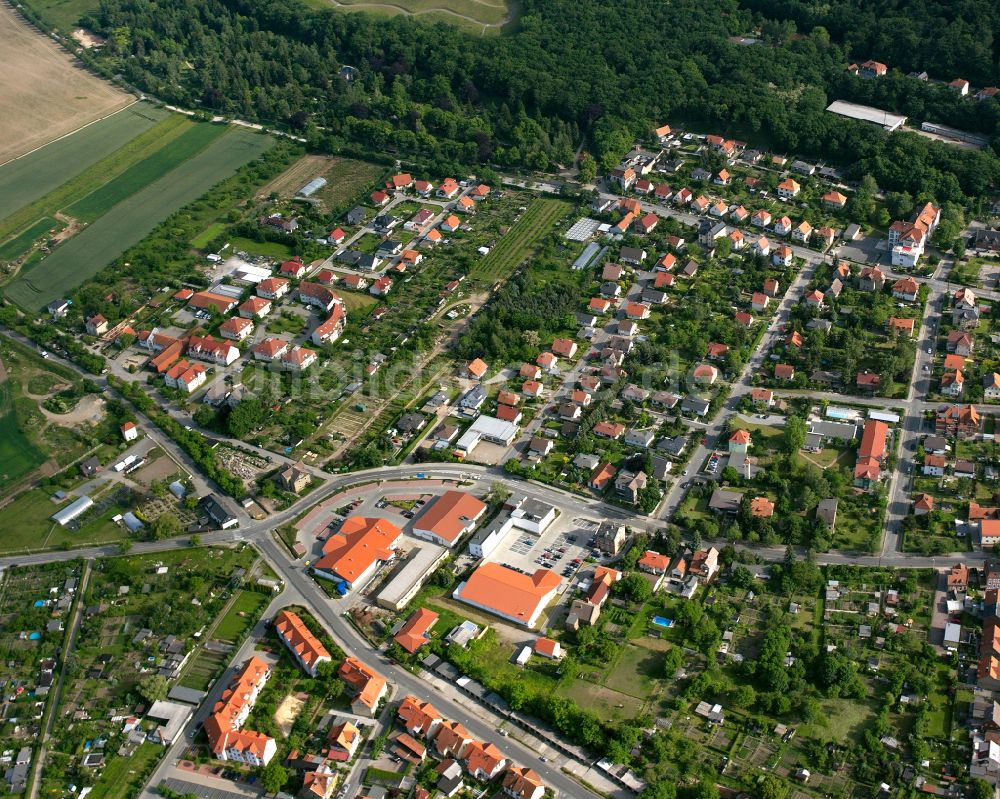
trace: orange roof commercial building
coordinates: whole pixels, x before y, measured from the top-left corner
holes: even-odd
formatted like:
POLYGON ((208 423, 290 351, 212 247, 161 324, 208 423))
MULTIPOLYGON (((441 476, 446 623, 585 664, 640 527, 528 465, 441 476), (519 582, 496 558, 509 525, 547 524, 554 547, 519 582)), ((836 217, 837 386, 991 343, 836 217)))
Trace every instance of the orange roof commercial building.
POLYGON ((319 665, 325 662, 331 662, 331 656, 325 647, 307 627, 299 616, 286 610, 282 610, 275 618, 274 625, 278 636, 289 649, 301 667, 312 677, 316 677, 319 665))
POLYGON ((277 752, 275 740, 262 733, 241 729, 271 673, 269 666, 258 657, 251 657, 234 676, 232 681, 215 704, 212 714, 206 719, 203 726, 208 740, 210 750, 215 758, 226 761, 233 760, 255 766, 265 766, 277 752))
POLYGON ((484 563, 452 593, 455 599, 493 614, 519 625, 533 627, 544 609, 553 598, 560 584, 560 578, 550 571, 541 568, 529 576, 497 563, 484 563))
POLYGON ((471 531, 487 509, 486 504, 466 492, 452 490, 446 492, 431 503, 415 522, 412 531, 415 536, 450 548, 465 534, 471 531))
POLYGON ((358 585, 362 585, 370 579, 379 565, 393 559, 402 533, 397 526, 385 519, 354 516, 345 520, 339 532, 328 539, 323 548, 324 555, 313 564, 314 573, 318 576, 337 581, 343 593, 358 585))

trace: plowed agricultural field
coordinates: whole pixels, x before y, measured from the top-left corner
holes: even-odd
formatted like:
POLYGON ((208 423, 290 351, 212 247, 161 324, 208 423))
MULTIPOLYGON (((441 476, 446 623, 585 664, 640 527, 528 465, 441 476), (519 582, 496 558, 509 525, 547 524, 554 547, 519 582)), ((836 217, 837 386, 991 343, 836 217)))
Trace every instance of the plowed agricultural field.
POLYGON ((0 117, 0 165, 135 102, 134 98, 109 83, 98 78, 76 64, 74 58, 51 39, 28 24, 6 3, 0 3, 0 100, 4 112, 0 117))

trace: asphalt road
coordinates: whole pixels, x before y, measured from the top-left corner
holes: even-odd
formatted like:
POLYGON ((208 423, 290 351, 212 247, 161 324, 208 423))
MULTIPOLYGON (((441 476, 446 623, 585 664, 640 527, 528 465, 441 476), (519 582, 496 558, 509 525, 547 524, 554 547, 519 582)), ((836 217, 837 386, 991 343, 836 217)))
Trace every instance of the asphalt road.
MULTIPOLYGON (((386 661, 341 615, 342 604, 330 600, 270 532, 318 503, 357 484, 426 476, 461 481, 471 477, 502 484, 508 489, 559 506, 564 513, 599 518, 616 518, 638 529, 656 529, 656 519, 634 514, 621 508, 528 481, 509 478, 501 469, 462 464, 433 465, 385 467, 341 475, 316 474, 325 482, 311 494, 264 521, 256 522, 241 512, 239 529, 200 535, 201 544, 216 544, 244 540, 252 542, 285 583, 286 589, 269 608, 269 614, 287 603, 306 606, 326 627, 340 646, 375 667, 392 682, 397 698, 409 693, 433 702, 445 717, 461 721, 475 737, 498 741, 497 730, 447 692, 386 661)), ((937 404, 925 402, 930 380, 922 368, 930 359, 925 350, 934 337, 929 325, 944 306, 951 288, 943 269, 941 274, 926 281, 932 292, 918 338, 918 355, 906 400, 855 400, 872 406, 904 408, 904 418, 901 430, 901 469, 892 475, 889 485, 890 503, 883 546, 879 555, 828 553, 815 558, 821 564, 883 565, 904 568, 947 567, 958 557, 968 562, 982 561, 982 554, 959 553, 932 558, 899 553, 899 524, 909 509, 908 490, 916 439, 922 431, 922 412, 937 404)), ((725 420, 751 388, 751 375, 762 367, 793 304, 799 302, 804 288, 824 256, 812 250, 793 246, 794 253, 808 262, 785 293, 756 350, 734 383, 725 404, 705 425, 706 445, 698 444, 689 462, 697 471, 719 439, 725 420)), ((515 762, 533 767, 560 795, 574 797, 596 795, 559 770, 557 763, 542 763, 540 753, 512 738, 505 738, 501 747, 515 762)), ((121 551, 116 545, 0 558, 0 567, 117 555, 121 551)), ((175 443, 158 431, 147 418, 138 415, 142 431, 188 469, 200 494, 218 490, 175 443)), ((676 480, 656 513, 658 519, 670 518, 684 497, 683 479, 676 480)), ((153 553, 190 545, 188 536, 162 541, 134 544, 133 553, 153 553)), ((650 203, 642 203, 643 210, 697 225, 698 217, 650 203)), ((747 548, 766 560, 781 560, 785 548, 747 548)), ((783 395, 804 395, 819 399, 843 400, 842 395, 820 392, 778 392, 783 395)), ((153 778, 158 779, 180 754, 173 750, 153 778)), ((983 298, 1000 299, 994 291, 976 291, 983 298)), ((233 661, 238 665, 248 653, 245 645, 233 661)), ((5 333, 32 347, 38 348, 17 334, 5 333)), ((72 363, 57 359, 77 372, 82 371, 72 363)), ((1000 408, 983 407, 984 413, 1000 412, 1000 408)))

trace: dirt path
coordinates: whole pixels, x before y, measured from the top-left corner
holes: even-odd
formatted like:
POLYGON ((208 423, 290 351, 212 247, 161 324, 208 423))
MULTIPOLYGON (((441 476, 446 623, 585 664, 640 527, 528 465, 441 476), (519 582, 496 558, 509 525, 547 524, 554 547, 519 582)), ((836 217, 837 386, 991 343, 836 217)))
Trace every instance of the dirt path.
POLYGON ((848 453, 844 452, 840 453, 836 459, 829 465, 825 466, 815 460, 805 453, 799 452, 800 456, 807 461, 821 470, 825 470, 837 465, 848 453))
POLYGON ((84 225, 76 219, 60 211, 54 214, 55 219, 65 224, 64 229, 52 237, 52 242, 61 243, 83 229, 84 225))
POLYGON ((65 426, 71 426, 86 423, 95 423, 100 420, 104 409, 104 400, 98 395, 87 395, 81 399, 73 410, 65 414, 52 413, 39 404, 39 409, 49 422, 65 426))
MULTIPOLYGON (((375 9, 390 10, 408 16, 416 16, 433 13, 446 14, 466 21, 482 28, 483 36, 490 28, 501 28, 509 23, 511 19, 510 12, 499 23, 485 23, 478 19, 445 7, 435 7, 417 10, 411 10, 401 4, 380 2, 346 3, 339 0, 329 0, 336 7, 351 10, 360 10, 375 9)), ((481 5, 493 8, 499 7, 489 3, 480 2, 481 5)))
POLYGON ((28 799, 37 799, 41 785, 42 771, 46 757, 46 743, 51 734, 66 679, 66 654, 73 651, 78 631, 83 601, 91 572, 92 561, 85 560, 71 619, 68 628, 59 675, 50 699, 44 728, 40 740, 40 746, 32 766, 31 786, 28 799))

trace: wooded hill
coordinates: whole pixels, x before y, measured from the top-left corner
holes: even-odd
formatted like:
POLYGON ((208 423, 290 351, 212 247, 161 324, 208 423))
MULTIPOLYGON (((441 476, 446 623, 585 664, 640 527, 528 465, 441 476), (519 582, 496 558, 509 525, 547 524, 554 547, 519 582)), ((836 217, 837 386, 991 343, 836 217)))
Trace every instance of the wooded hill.
POLYGON ((871 174, 883 188, 948 202, 984 196, 1000 181, 997 152, 964 150, 905 133, 888 136, 880 128, 825 113, 829 100, 844 98, 976 131, 1000 141, 1000 103, 963 98, 946 87, 897 76, 869 81, 846 74, 847 63, 873 57, 904 69, 923 68, 988 84, 997 73, 991 29, 998 24, 989 1, 889 3, 890 14, 913 16, 906 38, 891 36, 881 12, 855 0, 822 5, 772 0, 619 0, 523 0, 516 30, 505 37, 476 37, 446 25, 312 9, 298 0, 106 0, 87 25, 111 38, 99 59, 130 81, 166 101, 277 123, 307 132, 317 145, 330 150, 393 151, 440 167, 487 162, 541 168, 570 162, 582 135, 602 167, 612 167, 637 135, 648 134, 653 123, 685 121, 706 130, 744 138, 759 147, 850 164, 853 175, 871 174), (353 83, 337 77, 345 63, 359 70, 353 83), (941 35, 976 44, 943 48, 941 35), (733 40, 756 32, 761 43, 746 46, 733 40))

